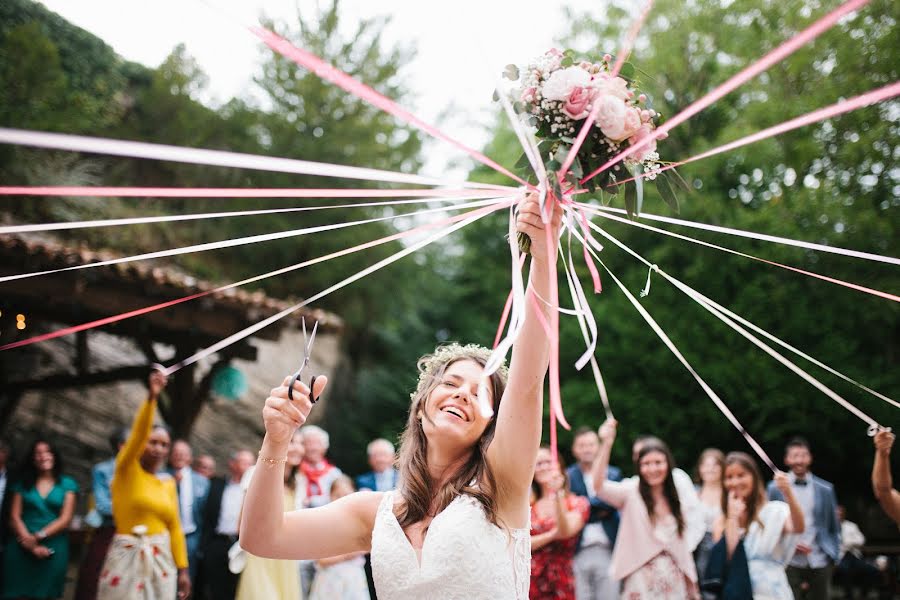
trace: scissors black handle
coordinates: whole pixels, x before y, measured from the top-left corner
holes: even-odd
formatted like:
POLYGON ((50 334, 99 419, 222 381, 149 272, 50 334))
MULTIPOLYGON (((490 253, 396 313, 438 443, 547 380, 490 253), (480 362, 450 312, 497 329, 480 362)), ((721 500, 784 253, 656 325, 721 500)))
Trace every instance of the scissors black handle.
MULTIPOLYGON (((313 375, 311 379, 309 387, 310 392, 309 397, 311 404, 315 404, 320 398, 313 396, 314 392, 314 387, 317 376, 313 375)), ((301 373, 299 372, 294 375, 290 383, 288 390, 288 394, 289 400, 293 401, 293 389, 294 385, 300 377, 301 373)))

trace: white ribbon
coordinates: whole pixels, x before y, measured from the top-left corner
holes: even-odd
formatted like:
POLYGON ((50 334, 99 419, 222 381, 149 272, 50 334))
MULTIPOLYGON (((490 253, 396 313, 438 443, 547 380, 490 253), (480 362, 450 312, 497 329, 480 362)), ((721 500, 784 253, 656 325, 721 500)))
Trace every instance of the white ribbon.
POLYGON ((201 244, 88 263, 55 269, 0 277, 0 282, 16 280, 57 273, 136 261, 225 248, 311 234, 360 225, 412 216, 444 211, 484 206, 496 203, 498 199, 488 199, 450 206, 427 209, 407 213, 335 224, 312 227, 268 234, 263 234, 201 244))
POLYGON ((612 272, 599 257, 595 255, 595 258, 614 281, 627 298, 651 328, 700 385, 704 391, 722 413, 744 437, 757 454, 773 471, 777 471, 773 462, 762 448, 746 430, 727 406, 690 364, 659 325, 627 288, 612 272))
POLYGON ((416 175, 373 169, 225 151, 189 148, 169 145, 4 128, 0 128, 0 143, 13 144, 68 151, 170 161, 176 162, 319 176, 425 185, 448 185, 469 188, 478 188, 481 184, 466 182, 457 182, 416 175))
POLYGON ((759 339, 729 317, 714 303, 682 282, 655 267, 642 257, 610 234, 601 229, 600 233, 609 240, 658 273, 673 284, 686 295, 730 327, 788 368, 807 382, 853 414, 871 426, 879 426, 876 421, 864 413, 845 399, 759 339))
MULTIPOLYGON (((818 251, 896 265, 900 265, 900 259, 871 253, 807 242, 781 237, 689 221, 645 213, 640 216, 648 220, 661 222, 740 237, 763 241, 783 244, 818 251)), ((597 211, 625 214, 627 212, 619 208, 592 206, 591 208, 597 211)))
POLYGON ((369 207, 427 203, 450 200, 496 199, 500 197, 497 192, 449 198, 424 198, 318 206, 312 206, 240 211, 228 211, 174 215, 63 222, 0 227, 0 234, 8 234, 101 227, 211 219, 313 211, 336 209, 369 207))
POLYGON ((510 210, 508 229, 508 240, 511 260, 512 300, 507 335, 497 345, 485 365, 478 389, 479 408, 483 416, 488 417, 492 416, 494 411, 490 401, 487 385, 490 376, 497 371, 506 359, 507 355, 518 337, 525 320, 526 303, 525 288, 521 265, 522 264, 516 237, 516 224, 515 207, 511 205, 510 210))
POLYGON ((164 370, 166 375, 170 375, 180 369, 205 358, 234 343, 243 339, 298 310, 398 260, 486 216, 490 212, 482 212, 433 234, 382 260, 352 275, 307 299, 238 332, 180 361, 164 370))

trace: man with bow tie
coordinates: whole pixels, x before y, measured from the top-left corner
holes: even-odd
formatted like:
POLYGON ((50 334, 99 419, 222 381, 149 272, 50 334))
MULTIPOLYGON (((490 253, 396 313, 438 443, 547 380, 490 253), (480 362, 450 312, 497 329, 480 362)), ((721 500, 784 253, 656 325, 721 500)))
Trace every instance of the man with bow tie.
MULTIPOLYGON (((813 475, 810 471, 812 456, 808 442, 798 436, 787 443, 784 462, 789 471, 789 476, 794 494, 803 511, 806 527, 798 542, 794 556, 787 568, 787 575, 796 600, 827 600, 830 596, 830 586, 833 569, 839 557, 841 540, 836 497, 832 484, 813 475)), ((768 484, 768 500, 785 500, 774 482, 768 484)))

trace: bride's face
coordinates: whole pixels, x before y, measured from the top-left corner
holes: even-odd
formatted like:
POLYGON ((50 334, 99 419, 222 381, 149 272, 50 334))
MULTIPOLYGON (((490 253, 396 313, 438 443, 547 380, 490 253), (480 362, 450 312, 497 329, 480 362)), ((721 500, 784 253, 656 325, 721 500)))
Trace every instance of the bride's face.
MULTIPOLYGON (((432 442, 438 441, 468 448, 475 446, 489 425, 492 417, 484 417, 478 407, 478 387, 483 370, 480 364, 471 360, 460 360, 449 365, 435 388, 428 397, 425 406, 425 413, 422 424, 425 435, 432 442)), ((488 401, 493 403, 490 390, 488 390, 488 401)))

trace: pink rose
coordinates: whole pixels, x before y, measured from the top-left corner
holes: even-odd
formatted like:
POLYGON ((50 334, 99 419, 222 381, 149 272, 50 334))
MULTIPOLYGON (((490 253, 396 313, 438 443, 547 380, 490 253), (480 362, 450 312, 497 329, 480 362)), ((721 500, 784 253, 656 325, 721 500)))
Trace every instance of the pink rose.
POLYGON ((562 110, 568 117, 576 121, 586 118, 590 112, 590 104, 594 96, 594 91, 588 88, 580 87, 576 87, 571 92, 562 110))
POLYGON ((612 95, 600 95, 596 100, 597 106, 597 112, 596 121, 597 125, 605 136, 611 140, 618 141, 626 138, 625 134, 624 124, 628 108, 622 99, 612 95))
POLYGON ((628 107, 626 111, 623 129, 623 137, 622 139, 631 137, 639 130, 642 125, 642 122, 639 109, 628 107))
MULTIPOLYGON (((639 127, 637 131, 629 138, 629 143, 634 146, 646 139, 652 138, 654 130, 652 124, 646 123, 639 127)), ((632 155, 631 159, 640 162, 646 159, 649 154, 657 150, 657 144, 655 138, 645 146, 632 155)))
POLYGON ((530 102, 534 100, 534 96, 537 88, 531 87, 524 90, 520 98, 521 101, 526 102, 530 102))

